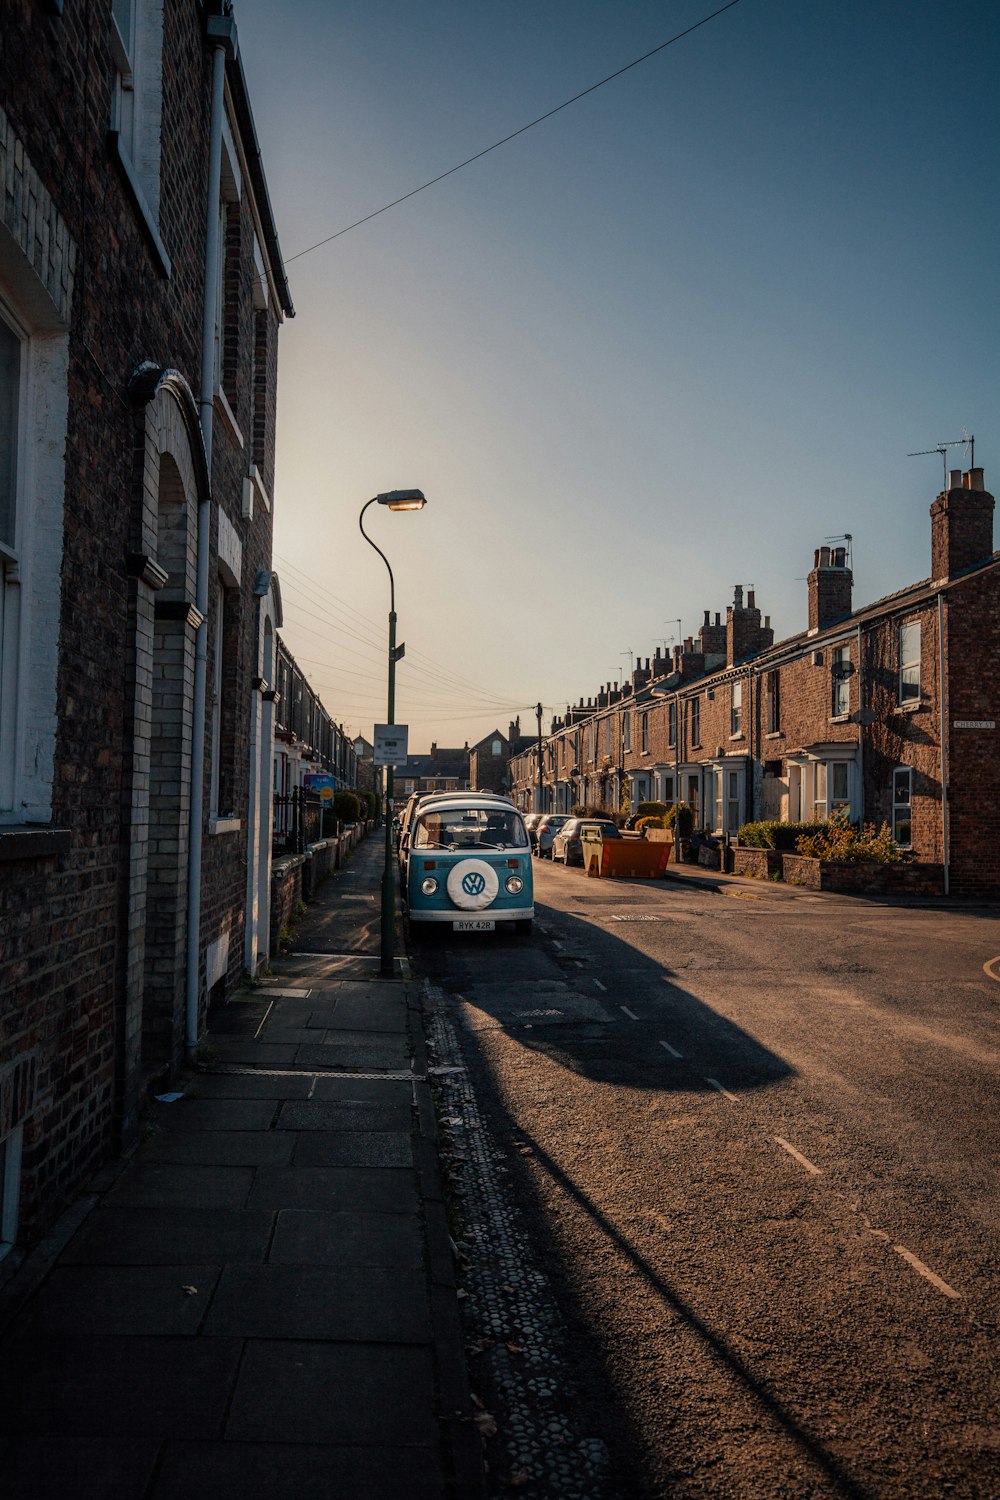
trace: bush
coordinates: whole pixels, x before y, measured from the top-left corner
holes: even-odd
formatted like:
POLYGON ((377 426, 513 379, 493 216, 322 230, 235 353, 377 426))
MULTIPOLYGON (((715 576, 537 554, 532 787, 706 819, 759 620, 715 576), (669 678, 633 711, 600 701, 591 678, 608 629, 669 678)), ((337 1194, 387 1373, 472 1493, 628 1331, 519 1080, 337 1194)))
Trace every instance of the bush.
POLYGON ((840 814, 823 824, 814 825, 810 832, 800 835, 796 843, 796 852, 804 856, 842 863, 876 862, 886 864, 900 862, 903 857, 902 852, 892 837, 890 827, 884 822, 876 832, 875 824, 866 824, 857 829, 844 814, 840 814))
MULTIPOLYGON (((661 818, 667 813, 667 804, 657 801, 638 802, 634 815, 637 820, 644 817, 657 817, 661 818)), ((639 826, 637 821, 635 826, 639 826)))
POLYGON ((663 826, 673 830, 676 818, 678 836, 683 839, 691 836, 694 824, 694 817, 692 807, 687 802, 680 802, 667 808, 664 817, 663 826))
POLYGON ((365 819, 370 820, 376 818, 378 807, 378 800, 375 793, 370 790, 359 790, 356 794, 360 800, 362 805, 362 814, 365 819))
POLYGON ((636 818, 634 825, 635 832, 643 832, 648 828, 664 828, 668 826, 665 820, 665 816, 659 815, 650 815, 636 818))
POLYGON ((335 817, 339 820, 346 823, 355 823, 360 819, 361 806, 358 796, 352 792, 344 790, 335 793, 332 804, 335 817))
POLYGON ((744 847, 768 849, 792 853, 796 852, 798 839, 804 835, 813 834, 820 825, 815 822, 758 821, 745 824, 739 828, 738 843, 744 847))

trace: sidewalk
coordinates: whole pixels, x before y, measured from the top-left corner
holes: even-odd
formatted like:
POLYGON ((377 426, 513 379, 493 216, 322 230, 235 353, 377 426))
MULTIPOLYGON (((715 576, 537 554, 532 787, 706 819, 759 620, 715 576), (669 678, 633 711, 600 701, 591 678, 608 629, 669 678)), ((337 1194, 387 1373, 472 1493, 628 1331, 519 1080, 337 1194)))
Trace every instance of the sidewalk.
POLYGON ((181 1081, 182 1099, 152 1105, 147 1136, 128 1164, 98 1175, 87 1217, 46 1267, 29 1258, 0 1303, 0 1485, 4 1500, 70 1495, 76 1500, 234 1500, 260 1496, 272 1500, 474 1500, 483 1493, 481 1450, 470 1407, 420 1015, 404 973, 382 980, 378 973, 378 908, 383 845, 375 836, 320 891, 295 933, 295 955, 275 961, 263 986, 232 1003, 214 1021, 204 1069, 181 1081))

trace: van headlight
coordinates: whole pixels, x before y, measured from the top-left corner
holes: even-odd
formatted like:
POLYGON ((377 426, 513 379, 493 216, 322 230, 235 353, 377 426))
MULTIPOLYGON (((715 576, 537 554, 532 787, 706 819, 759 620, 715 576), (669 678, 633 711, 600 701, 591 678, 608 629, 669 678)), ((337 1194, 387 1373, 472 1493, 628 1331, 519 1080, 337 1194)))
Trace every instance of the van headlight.
POLYGON ((431 896, 438 890, 438 883, 436 879, 432 877, 426 877, 421 884, 421 891, 426 896, 431 896))
POLYGON ((511 875, 506 879, 505 884, 506 889, 510 894, 515 895, 520 894, 524 887, 524 883, 521 877, 517 875, 511 875))

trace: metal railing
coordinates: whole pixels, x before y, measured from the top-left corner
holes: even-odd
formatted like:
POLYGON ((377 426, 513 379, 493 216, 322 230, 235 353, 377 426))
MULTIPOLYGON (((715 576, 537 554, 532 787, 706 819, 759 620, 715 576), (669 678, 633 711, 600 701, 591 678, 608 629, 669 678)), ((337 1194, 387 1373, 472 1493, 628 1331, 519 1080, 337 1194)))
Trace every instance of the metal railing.
POLYGON ((272 855, 277 856, 304 853, 307 846, 319 840, 322 835, 323 807, 318 797, 302 788, 297 788, 287 795, 275 795, 273 805, 272 842, 272 855))

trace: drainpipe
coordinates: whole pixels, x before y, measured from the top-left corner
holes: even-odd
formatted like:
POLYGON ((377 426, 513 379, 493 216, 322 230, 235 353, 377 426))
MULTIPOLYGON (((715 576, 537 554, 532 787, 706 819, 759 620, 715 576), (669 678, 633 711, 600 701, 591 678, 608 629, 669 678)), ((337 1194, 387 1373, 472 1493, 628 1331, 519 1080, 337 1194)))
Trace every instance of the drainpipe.
MULTIPOLYGON (((209 607, 209 576, 211 501, 199 506, 197 546, 197 607, 203 618, 196 631, 189 823, 186 1010, 185 1040, 188 1063, 195 1059, 198 1039, 201 926, 201 877, 202 873, 207 669, 207 622, 209 607)), ((212 50, 212 84, 207 197, 205 266, 199 411, 209 474, 212 468, 213 412, 215 361, 215 330, 219 288, 219 216, 225 69, 226 60, 236 57, 237 40, 235 23, 231 16, 208 15, 205 31, 212 50)))
POLYGON ((939 680, 939 715, 941 787, 942 856, 944 892, 946 898, 950 893, 950 870, 948 780, 949 773, 947 748, 948 706, 944 636, 945 615, 943 594, 939 593, 937 598, 938 614, 939 680))

